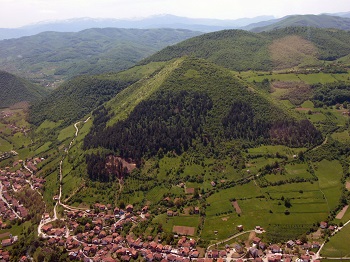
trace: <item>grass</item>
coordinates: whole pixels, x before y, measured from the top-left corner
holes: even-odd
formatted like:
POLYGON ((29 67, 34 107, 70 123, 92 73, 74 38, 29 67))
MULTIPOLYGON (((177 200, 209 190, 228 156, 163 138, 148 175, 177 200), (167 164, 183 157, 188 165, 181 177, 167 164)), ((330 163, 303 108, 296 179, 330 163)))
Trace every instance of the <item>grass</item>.
POLYGON ((320 189, 324 194, 328 204, 330 210, 334 209, 338 205, 341 194, 342 187, 341 180, 343 174, 342 167, 339 161, 336 160, 332 161, 324 160, 316 164, 316 174, 319 179, 319 185, 320 189))
POLYGON ((6 140, 0 137, 0 152, 7 152, 12 150, 13 149, 13 145, 11 144, 6 140))
POLYGON ((54 129, 54 128, 59 126, 61 124, 61 120, 60 122, 55 122, 47 120, 46 120, 36 129, 36 133, 38 133, 43 130, 46 129, 54 129))
POLYGON ((58 140, 61 142, 69 138, 73 138, 74 134, 75 134, 75 130, 74 125, 71 125, 61 130, 58 136, 58 140))
POLYGON ((181 216, 168 217, 167 214, 162 214, 160 215, 159 215, 153 219, 153 223, 161 223, 163 227, 163 230, 167 232, 172 232, 173 226, 180 226, 195 227, 196 231, 200 221, 199 215, 184 216, 180 215, 181 216))
POLYGON ((335 139, 343 143, 347 143, 350 142, 350 136, 348 131, 346 130, 342 132, 338 132, 334 133, 331 135, 333 139, 335 139))
POLYGON ((293 157, 293 156, 301 151, 305 151, 307 149, 305 148, 290 148, 286 146, 278 145, 270 146, 272 145, 264 145, 266 146, 262 146, 254 148, 248 149, 248 153, 251 154, 274 154, 278 153, 285 154, 289 157, 293 157))
POLYGON ((45 152, 49 150, 52 143, 53 142, 47 142, 35 150, 35 155, 39 155, 41 153, 45 152))
POLYGON ((342 229, 342 230, 332 237, 330 239, 328 243, 326 243, 321 252, 322 257, 350 257, 350 247, 349 242, 344 240, 349 239, 350 231, 350 226, 349 224, 342 229))
POLYGON ((116 97, 109 101, 107 105, 115 115, 111 119, 106 125, 112 125, 117 122, 126 118, 135 107, 138 104, 143 100, 147 99, 150 95, 158 89, 164 81, 170 74, 182 61, 182 58, 174 61, 168 66, 164 69, 160 71, 157 75, 151 78, 146 78, 142 79, 136 83, 128 87, 116 95, 116 97))

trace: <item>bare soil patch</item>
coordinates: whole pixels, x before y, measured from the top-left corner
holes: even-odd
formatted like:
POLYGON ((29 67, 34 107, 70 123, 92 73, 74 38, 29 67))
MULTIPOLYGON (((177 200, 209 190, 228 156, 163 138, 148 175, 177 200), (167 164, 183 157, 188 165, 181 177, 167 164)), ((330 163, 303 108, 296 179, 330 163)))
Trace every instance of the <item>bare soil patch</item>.
POLYGON ((4 238, 9 237, 10 233, 11 232, 6 232, 1 234, 0 235, 0 239, 4 238))
POLYGON ((346 188, 349 192, 350 190, 350 181, 346 181, 346 188))
POLYGON ((195 234, 195 227, 178 226, 174 226, 173 228, 173 232, 174 232, 180 235, 189 235, 194 236, 195 234))
POLYGON ((185 193, 188 194, 194 194, 195 190, 194 188, 186 188, 185 193))
POLYGON ((310 61, 316 61, 317 48, 315 46, 312 42, 306 40, 301 37, 296 35, 288 36, 275 40, 269 47, 270 55, 276 69, 290 68, 298 65, 304 62, 305 60, 310 61))
POLYGON ((312 109, 310 108, 295 108, 295 110, 300 111, 307 111, 311 110, 312 112, 312 109))
POLYGON ((347 210, 349 206, 348 204, 347 206, 346 206, 337 214, 336 219, 342 219, 347 210))
POLYGON ((223 217, 222 219, 223 221, 227 221, 228 219, 228 217, 223 217))
POLYGON ((237 213, 237 214, 241 214, 242 212, 240 207, 237 201, 232 201, 232 204, 235 209, 237 213))

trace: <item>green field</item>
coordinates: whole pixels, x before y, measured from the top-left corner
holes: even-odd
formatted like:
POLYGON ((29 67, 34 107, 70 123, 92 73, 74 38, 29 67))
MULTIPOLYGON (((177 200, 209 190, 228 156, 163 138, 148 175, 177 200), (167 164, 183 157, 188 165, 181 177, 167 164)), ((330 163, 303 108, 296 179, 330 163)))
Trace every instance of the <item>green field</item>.
POLYGON ((316 164, 316 174, 319 179, 319 186, 322 193, 324 194, 330 210, 334 209, 338 205, 341 194, 342 186, 341 181, 342 175, 343 177, 342 167, 339 161, 330 161, 324 160, 316 164))
POLYGON ((328 243, 326 243, 321 252, 321 256, 326 257, 350 257, 350 246, 348 241, 350 233, 350 226, 349 224, 346 226, 339 232, 335 235, 331 237, 328 243))

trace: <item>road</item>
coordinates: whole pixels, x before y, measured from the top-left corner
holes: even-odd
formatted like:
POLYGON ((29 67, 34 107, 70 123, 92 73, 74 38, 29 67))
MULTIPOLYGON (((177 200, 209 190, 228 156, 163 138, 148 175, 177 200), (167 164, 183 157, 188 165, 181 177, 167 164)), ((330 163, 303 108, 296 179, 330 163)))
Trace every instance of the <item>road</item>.
MULTIPOLYGON (((207 247, 207 250, 211 249, 213 246, 222 244, 231 240, 237 237, 247 233, 255 232, 255 230, 250 230, 248 231, 244 231, 234 235, 224 240, 211 245, 207 247)), ((207 252, 206 253, 207 255, 207 252)))
MULTIPOLYGON (((69 151, 79 132, 79 129, 77 125, 81 122, 79 121, 74 124, 75 130, 75 135, 73 139, 72 139, 66 152, 66 154, 61 160, 59 164, 59 193, 58 200, 55 205, 54 210, 54 217, 49 219, 44 220, 42 219, 38 227, 38 236, 41 236, 40 235, 45 238, 51 237, 42 232, 41 230, 44 225, 52 222, 58 219, 57 213, 57 209, 58 205, 60 205, 64 208, 71 211, 85 211, 86 209, 87 208, 82 208, 72 207, 61 202, 62 192, 62 179, 63 181, 62 167, 64 158, 68 155, 69 151)), ((85 123, 91 118, 89 117, 83 122, 85 123)), ((68 234, 69 236, 69 232, 67 227, 66 237, 68 234)), ((24 167, 28 170, 29 170, 26 166, 24 167)))
MULTIPOLYGON (((321 258, 320 253, 324 246, 326 242, 323 242, 323 243, 315 255, 313 256, 313 260, 324 258, 326 257, 322 257, 321 258)), ((336 233, 338 232, 350 223, 350 220, 349 220, 345 223, 344 223, 342 227, 338 227, 332 234, 332 236, 336 233)), ((344 258, 346 257, 340 258, 333 258, 327 257, 327 259, 332 259, 336 260, 341 259, 350 259, 350 258, 344 258)))

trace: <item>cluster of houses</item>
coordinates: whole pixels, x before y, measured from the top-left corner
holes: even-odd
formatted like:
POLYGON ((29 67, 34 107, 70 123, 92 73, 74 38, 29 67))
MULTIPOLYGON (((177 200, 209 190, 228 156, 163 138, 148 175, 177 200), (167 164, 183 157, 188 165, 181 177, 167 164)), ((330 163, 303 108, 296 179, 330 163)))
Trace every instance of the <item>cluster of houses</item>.
POLYGON ((150 215, 148 211, 148 206, 143 207, 140 211, 135 212, 133 206, 129 205, 122 209, 117 207, 112 209, 111 205, 105 205, 96 203, 93 210, 79 211, 66 211, 66 223, 67 227, 55 228, 49 223, 41 227, 42 232, 48 238, 47 245, 56 245, 64 247, 69 253, 70 260, 93 261, 114 261, 118 260, 125 261, 142 257, 147 261, 159 261, 164 259, 167 261, 190 261, 190 259, 199 258, 199 252, 196 248, 196 241, 185 236, 179 238, 176 247, 169 245, 163 245, 156 239, 150 236, 145 239, 121 233, 123 228, 128 224, 134 226, 141 222, 149 219, 150 215))
MULTIPOLYGON (((20 191, 29 186, 33 189, 39 189, 44 187, 45 180, 37 177, 33 175, 36 170, 36 166, 39 161, 32 160, 28 160, 28 165, 24 169, 24 163, 23 159, 13 163, 13 167, 5 167, 5 169, 0 169, 0 182, 1 186, 0 199, 0 228, 3 229, 7 228, 9 222, 19 219, 24 220, 28 218, 29 214, 29 210, 21 203, 19 201, 15 196, 15 192, 20 191)), ((2 248, 13 244, 16 240, 16 238, 10 238, 2 240, 2 248)))

